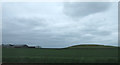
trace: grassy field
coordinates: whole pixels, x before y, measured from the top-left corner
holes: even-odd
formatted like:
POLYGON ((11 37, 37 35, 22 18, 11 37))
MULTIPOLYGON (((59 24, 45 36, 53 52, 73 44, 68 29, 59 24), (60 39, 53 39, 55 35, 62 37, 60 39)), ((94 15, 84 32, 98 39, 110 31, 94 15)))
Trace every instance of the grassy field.
POLYGON ((110 47, 111 48, 74 48, 58 49, 45 49, 29 48, 3 48, 3 63, 117 63, 118 61, 118 48, 114 48, 110 47))

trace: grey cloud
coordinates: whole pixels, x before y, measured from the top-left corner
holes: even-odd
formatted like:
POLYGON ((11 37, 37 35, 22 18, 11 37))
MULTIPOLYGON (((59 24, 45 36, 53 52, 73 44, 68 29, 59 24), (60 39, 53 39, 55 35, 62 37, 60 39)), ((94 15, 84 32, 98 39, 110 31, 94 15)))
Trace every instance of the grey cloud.
MULTIPOLYGON (((114 44, 112 45, 116 44, 116 38, 117 40, 116 33, 117 21, 115 21, 114 17, 108 17, 113 15, 110 14, 114 14, 116 16, 111 10, 116 10, 112 8, 111 9, 109 14, 109 11, 103 13, 102 11, 105 11, 109 6, 108 4, 104 4, 102 5, 106 5, 105 8, 99 3, 93 4, 84 3, 81 5, 80 4, 81 3, 72 3, 72 5, 70 4, 68 4, 64 6, 64 10, 68 11, 67 7, 70 8, 70 11, 73 12, 72 15, 68 12, 70 17, 71 16, 76 17, 76 14, 78 14, 77 17, 86 16, 94 13, 100 12, 100 14, 97 14, 90 17, 90 16, 82 18, 82 19, 75 21, 76 20, 72 20, 68 17, 64 16, 63 9, 62 11, 60 8, 60 12, 61 13, 57 12, 58 14, 54 13, 54 10, 56 13, 56 8, 53 10, 51 15, 48 15, 48 12, 45 10, 47 10, 51 7, 50 5, 47 9, 48 4, 43 4, 47 6, 46 7, 44 10, 43 6, 40 5, 35 6, 35 4, 29 4, 29 5, 28 9, 26 4, 26 8, 24 8, 25 5, 21 7, 20 8, 25 10, 25 12, 22 10, 22 13, 19 13, 21 12, 13 8, 13 10, 16 12, 14 13, 9 13, 14 11, 9 11, 12 7, 10 8, 8 7, 4 8, 3 12, 3 42, 6 43, 4 42, 19 44, 23 43, 31 45, 39 45, 43 47, 64 47, 70 45, 82 43, 89 43, 114 44), (78 9, 80 7, 74 9, 74 7, 77 7, 78 5, 85 6, 85 9, 81 9, 86 11, 85 12, 81 11, 78 9), (92 9, 89 13, 89 8, 93 8, 94 9, 92 6, 96 5, 100 4, 94 8, 99 10, 97 10, 93 11, 92 9), (34 9, 33 11, 33 7, 37 10, 38 9, 39 9, 36 14, 36 12, 34 9), (95 8, 100 6, 100 10, 97 8, 95 8), (37 14, 41 14, 43 14, 38 16, 37 14), (43 10, 42 13, 41 13, 41 9, 43 10), (26 10, 29 11, 31 12, 26 12, 26 10), (30 14, 34 14, 34 16, 32 15, 30 14), (81 12, 82 15, 80 15, 81 12), (5 9, 7 8, 8 10, 5 9), (25 14, 26 16, 23 15, 25 14), (58 16, 53 16, 56 15, 58 16), (91 6, 89 6, 90 4, 91 6), (40 6, 40 8, 38 7, 40 6), (79 14, 78 13, 79 10, 79 14), (13 16, 11 15, 13 14, 13 16), (59 14, 59 16, 57 15, 59 14), (61 16, 62 14, 63 16, 61 16), (53 14, 55 15, 52 15, 53 14), (44 16, 45 15, 47 16, 44 16)), ((51 10, 49 10, 49 13, 51 13, 51 10)), ((17 9, 19 7, 18 5, 17 9)))
POLYGON ((74 3, 68 2, 64 4, 64 13, 69 16, 74 17, 80 17, 89 16, 87 15, 98 13, 104 11, 108 9, 110 5, 110 3, 106 2, 85 2, 75 3, 77 2, 74 3))
POLYGON ((10 30, 13 32, 18 31, 16 32, 20 31, 18 32, 25 31, 26 33, 26 31, 30 32, 28 31, 32 31, 32 29, 38 26, 40 27, 44 26, 45 28, 46 23, 44 23, 45 21, 45 19, 42 19, 38 18, 40 19, 36 18, 16 18, 12 17, 14 18, 4 19, 3 18, 4 23, 3 21, 3 32, 7 30, 7 31, 10 30))
MULTIPOLYGON (((54 24, 49 24, 46 20, 42 19, 32 18, 34 19, 28 18, 29 19, 25 18, 27 19, 21 18, 17 18, 15 19, 14 17, 14 20, 7 20, 6 22, 6 18, 4 21, 3 24, 3 42, 10 42, 18 44, 25 43, 31 45, 31 44, 43 46, 41 47, 63 47, 74 44, 81 43, 87 43, 91 42, 89 43, 105 42, 100 40, 99 39, 98 37, 102 36, 100 37, 110 36, 112 32, 108 31, 100 30, 97 28, 101 27, 101 23, 100 25, 99 22, 100 21, 94 21, 88 24, 87 22, 83 24, 78 24, 82 22, 79 22, 77 23, 73 21, 72 23, 71 21, 71 26, 70 24, 68 28, 66 24, 66 26, 61 28, 60 26, 60 28, 56 26, 53 26, 54 24), (39 26, 40 29, 39 30, 35 30, 33 29, 37 26, 39 26), (85 25, 84 26, 81 30, 81 25, 85 25), (96 23, 94 22, 98 23, 98 24, 94 25, 92 24, 94 23, 96 23), (40 28, 41 26, 42 28, 42 29, 40 28), (50 26, 48 25, 52 25, 50 26), (9 22, 10 21, 12 22, 9 22), (7 28, 4 28, 5 27, 7 28)), ((59 24, 58 21, 57 23, 59 24)))

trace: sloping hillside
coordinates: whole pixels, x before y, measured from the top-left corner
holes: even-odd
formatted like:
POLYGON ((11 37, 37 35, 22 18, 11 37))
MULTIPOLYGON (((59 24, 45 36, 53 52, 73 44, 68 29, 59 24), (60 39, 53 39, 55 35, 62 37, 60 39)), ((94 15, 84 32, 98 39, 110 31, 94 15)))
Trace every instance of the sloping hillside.
POLYGON ((102 45, 90 44, 91 45, 85 44, 81 44, 83 45, 76 45, 68 47, 66 48, 118 48, 114 46, 102 45))

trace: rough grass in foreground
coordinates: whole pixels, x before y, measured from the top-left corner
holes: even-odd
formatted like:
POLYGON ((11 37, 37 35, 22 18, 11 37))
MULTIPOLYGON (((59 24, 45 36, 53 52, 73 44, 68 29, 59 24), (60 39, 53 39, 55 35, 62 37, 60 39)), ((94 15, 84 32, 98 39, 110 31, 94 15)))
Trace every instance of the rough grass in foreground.
POLYGON ((3 63, 117 63, 118 61, 118 48, 114 47, 104 48, 94 47, 96 48, 82 48, 78 47, 80 48, 73 48, 57 49, 43 49, 27 48, 3 48, 3 63))

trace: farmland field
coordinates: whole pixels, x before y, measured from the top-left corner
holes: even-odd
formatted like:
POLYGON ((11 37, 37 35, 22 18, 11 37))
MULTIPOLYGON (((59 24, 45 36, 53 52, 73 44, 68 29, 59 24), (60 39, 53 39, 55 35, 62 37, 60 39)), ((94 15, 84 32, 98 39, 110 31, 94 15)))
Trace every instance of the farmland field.
POLYGON ((3 63, 117 63, 118 61, 118 49, 116 48, 75 48, 59 49, 47 49, 31 48, 3 48, 3 63))

